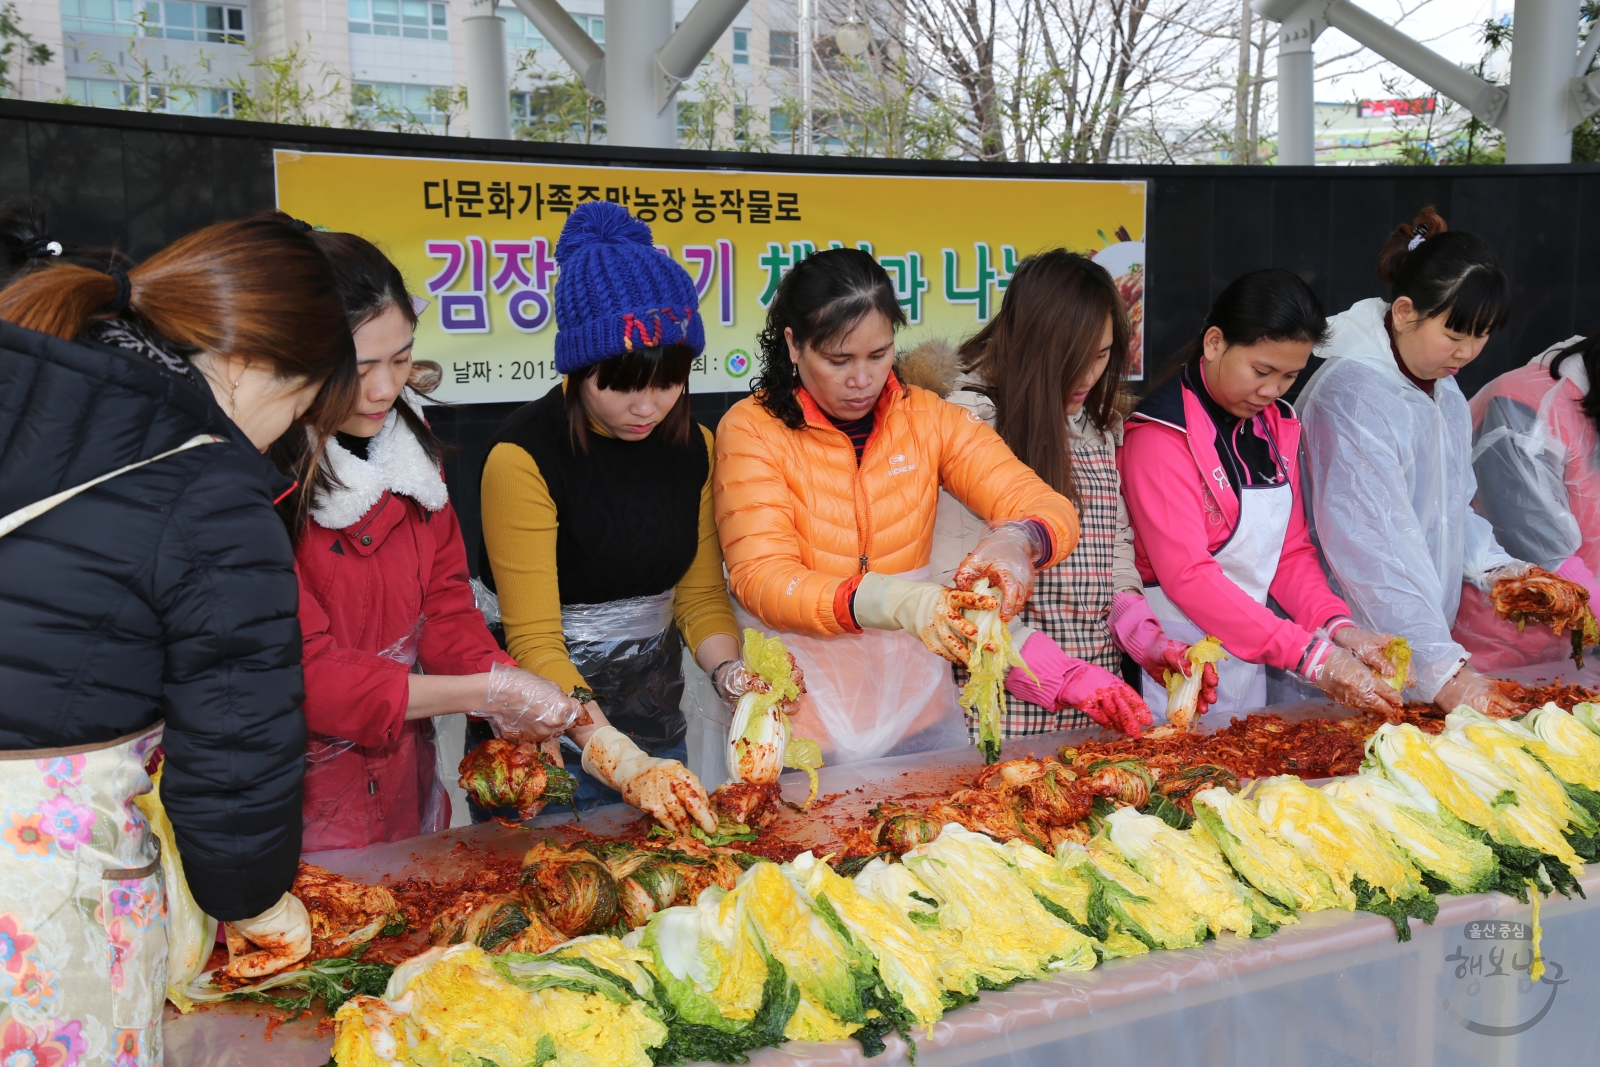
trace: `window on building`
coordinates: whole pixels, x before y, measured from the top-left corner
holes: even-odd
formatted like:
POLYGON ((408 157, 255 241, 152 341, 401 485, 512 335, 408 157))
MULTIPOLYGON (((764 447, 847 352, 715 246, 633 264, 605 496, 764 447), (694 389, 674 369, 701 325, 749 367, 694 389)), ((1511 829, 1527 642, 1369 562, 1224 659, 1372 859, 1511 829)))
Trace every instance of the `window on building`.
POLYGON ((366 34, 417 39, 448 40, 448 4, 434 0, 348 0, 349 31, 354 34, 366 34))
POLYGON ((749 53, 749 30, 736 30, 733 33, 732 62, 736 65, 748 65, 750 60, 749 53))
POLYGON ((794 68, 797 64, 797 34, 792 31, 774 31, 769 34, 770 66, 781 68, 794 68))
POLYGON ((146 90, 139 85, 104 79, 68 77, 66 81, 66 98, 81 105, 123 109, 152 110, 186 114, 227 115, 232 113, 232 90, 224 88, 205 88, 169 93, 165 86, 153 85, 146 90), (148 108, 144 97, 147 91, 149 95, 148 108))
POLYGON ((89 33, 131 36, 142 33, 147 36, 221 44, 245 45, 245 11, 243 7, 188 2, 182 0, 61 0, 63 32, 89 33))
POLYGON ((505 30, 508 49, 514 52, 520 52, 528 50, 542 50, 548 48, 547 43, 534 25, 519 11, 514 8, 508 10, 503 5, 498 11, 505 20, 505 30))
POLYGON ((604 27, 604 17, 598 16, 575 14, 574 18, 596 43, 604 44, 605 40, 604 27))
POLYGON ((774 139, 787 139, 791 133, 791 127, 790 116, 788 112, 779 108, 772 108, 769 115, 769 129, 774 139))
POLYGON ((357 110, 383 120, 385 112, 428 125, 445 125, 447 116, 443 112, 436 110, 434 93, 443 95, 449 87, 400 83, 356 82, 354 97, 357 103, 357 110))

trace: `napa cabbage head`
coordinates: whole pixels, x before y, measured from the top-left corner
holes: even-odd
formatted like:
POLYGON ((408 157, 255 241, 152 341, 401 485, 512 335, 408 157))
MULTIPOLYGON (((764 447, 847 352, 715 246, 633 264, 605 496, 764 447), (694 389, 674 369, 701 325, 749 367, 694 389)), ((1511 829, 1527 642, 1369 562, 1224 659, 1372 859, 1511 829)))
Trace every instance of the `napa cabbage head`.
POLYGON ((842 877, 808 850, 786 866, 793 880, 798 881, 815 901, 825 901, 855 940, 870 952, 886 988, 898 998, 919 1026, 929 1029, 942 1016, 944 989, 935 962, 933 941, 898 910, 860 892, 853 881, 842 877))
POLYGON ((1515 780, 1518 793, 1577 833, 1587 837, 1600 831, 1593 817, 1572 799, 1566 786, 1551 772, 1547 763, 1536 757, 1535 750, 1548 750, 1532 731, 1520 724, 1491 719, 1467 706, 1447 715, 1445 736, 1467 747, 1475 748, 1515 780))
MULTIPOLYGON (((1103 939, 1109 945, 1112 931, 1125 931, 1152 949, 1178 949, 1198 946, 1210 935, 1207 920, 1176 896, 1154 885, 1128 864, 1104 836, 1097 836, 1082 847, 1071 842, 1064 842, 1057 853, 1065 876, 1083 876, 1095 879, 1102 891, 1099 898, 1107 914, 1108 936, 1103 939)), ((1091 920, 1095 917, 1094 900, 1091 900, 1091 920)))
POLYGON ((1498 865, 1494 851, 1444 808, 1432 815, 1391 781, 1376 775, 1362 774, 1324 786, 1324 793, 1366 818, 1376 828, 1387 834, 1420 870, 1446 884, 1452 893, 1465 894, 1487 891, 1497 883, 1498 865))
POLYGON ((1204 917, 1213 934, 1227 930, 1244 937, 1268 935, 1281 924, 1296 921, 1292 911, 1272 902, 1262 893, 1236 879, 1215 842, 1203 831, 1179 831, 1160 819, 1124 807, 1106 818, 1105 836, 1126 861, 1155 886, 1181 899, 1190 909, 1204 917))
POLYGON ((1442 807, 1461 821, 1500 839, 1507 835, 1500 815, 1443 762, 1434 749, 1432 740, 1414 725, 1384 724, 1368 739, 1363 769, 1378 771, 1404 791, 1424 810, 1436 815, 1442 807))
POLYGON ((1196 818, 1205 827, 1233 868, 1249 884, 1283 906, 1310 911, 1344 907, 1329 875, 1308 863, 1292 846, 1271 834, 1257 812, 1255 802, 1218 786, 1195 793, 1193 802, 1196 818))
POLYGON ((1295 776, 1280 776, 1261 781, 1254 792, 1258 811, 1270 831, 1293 846, 1307 862, 1329 874, 1335 886, 1353 894, 1357 879, 1386 894, 1392 900, 1426 894, 1420 874, 1392 840, 1378 834, 1369 822, 1320 790, 1313 789, 1295 776))
POLYGON ((781 963, 801 991, 801 1004, 785 1033, 797 1039, 827 1040, 848 1035, 867 1022, 862 992, 876 983, 870 956, 812 906, 811 898, 794 885, 776 864, 761 860, 742 874, 730 896, 742 897, 747 917, 770 955, 781 963))
POLYGON ((1023 977, 1038 977, 1055 970, 1088 970, 1098 961, 1091 938, 1049 912, 1034 896, 1004 847, 986 836, 949 823, 935 840, 918 846, 907 852, 901 861, 932 889, 940 902, 940 923, 952 927, 960 936, 960 952, 967 963, 990 982, 1003 983, 1023 977))
POLYGON ((1595 735, 1600 735, 1600 704, 1589 702, 1581 702, 1573 706, 1572 712, 1573 718, 1595 735))
POLYGON ((943 916, 943 903, 934 890, 902 863, 888 863, 881 859, 873 859, 852 880, 859 893, 894 910, 920 931, 928 940, 942 988, 948 992, 965 997, 975 993, 981 981, 990 981, 989 972, 972 962, 961 952, 961 935, 954 923, 943 916))
POLYGON ((1552 857, 1570 871, 1573 878, 1581 877, 1584 865, 1562 833, 1567 823, 1565 809, 1553 812, 1541 808, 1519 793, 1519 780, 1474 746, 1461 743, 1449 736, 1442 735, 1434 741, 1433 748, 1438 757, 1473 794, 1496 814, 1498 831, 1490 834, 1503 844, 1520 846, 1552 857))
POLYGON ((791 738, 791 725, 782 709, 785 702, 797 699, 800 693, 798 685, 794 680, 787 652, 779 638, 765 636, 753 628, 745 628, 742 658, 744 668, 761 677, 768 687, 766 692, 749 691, 739 698, 729 730, 729 770, 736 782, 775 783, 783 768, 783 758, 791 738))
POLYGON ((1554 703, 1549 703, 1527 714, 1522 722, 1542 743, 1547 751, 1534 750, 1563 781, 1580 784, 1591 790, 1600 791, 1600 737, 1590 731, 1572 714, 1567 713, 1554 703))

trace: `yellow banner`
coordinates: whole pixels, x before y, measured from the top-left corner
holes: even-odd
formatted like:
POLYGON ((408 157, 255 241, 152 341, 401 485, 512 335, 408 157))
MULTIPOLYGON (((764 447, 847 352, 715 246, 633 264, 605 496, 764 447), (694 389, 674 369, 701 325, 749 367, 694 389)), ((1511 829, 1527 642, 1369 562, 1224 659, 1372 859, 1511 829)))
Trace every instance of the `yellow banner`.
POLYGON ((275 151, 278 207, 314 225, 357 233, 379 244, 397 262, 413 292, 427 299, 415 353, 445 367, 438 399, 456 402, 521 401, 543 395, 558 378, 553 368, 555 247, 572 207, 592 198, 617 201, 651 226, 657 246, 687 268, 699 292, 708 345, 690 380, 698 392, 744 391, 759 364, 756 341, 777 283, 791 264, 819 249, 853 245, 873 252, 894 281, 912 326, 901 337, 902 348, 933 336, 959 343, 995 314, 1017 261, 1034 252, 1060 246, 1094 255, 1116 278, 1134 314, 1136 349, 1133 377, 1141 377, 1146 188, 1143 182, 829 175, 721 170, 672 170, 275 151))

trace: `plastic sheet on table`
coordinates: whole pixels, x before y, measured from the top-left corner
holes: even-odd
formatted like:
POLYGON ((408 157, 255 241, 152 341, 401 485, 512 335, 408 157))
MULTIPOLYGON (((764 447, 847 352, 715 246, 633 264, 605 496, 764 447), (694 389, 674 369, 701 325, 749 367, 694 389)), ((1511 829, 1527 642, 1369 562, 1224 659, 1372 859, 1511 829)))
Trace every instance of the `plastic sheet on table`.
MULTIPOLYGON (((1588 1063, 1600 1039, 1600 872, 1598 865, 1582 880, 1589 899, 1548 898, 1542 907, 1543 953, 1551 972, 1538 984, 1527 983, 1529 907, 1500 894, 1440 898, 1441 914, 1433 926, 1413 921, 1414 940, 1400 944, 1388 919, 1364 913, 1316 912, 1260 941, 1224 934, 1197 950, 1157 952, 1103 964, 1093 970, 983 994, 979 1002, 948 1013, 929 1036, 918 1035, 919 1067, 1151 1063, 1166 1067, 1260 1064, 1488 1067, 1511 1063, 1588 1063)), ((167 1067, 260 1064, 318 1067, 326 1062, 332 1034, 304 1020, 265 1036, 268 1008, 241 1004, 167 1020, 167 1067)), ((522 829, 489 823, 402 842, 314 855, 312 861, 353 878, 373 881, 421 873, 448 879, 469 872, 490 856, 518 856, 537 835, 556 833, 570 816, 550 816, 522 829)), ((862 814, 879 798, 943 786, 982 767, 981 756, 970 747, 822 769, 821 796, 834 798, 812 819, 782 811, 777 831, 802 844, 802 827, 825 849, 831 820, 862 814)), ((866 1062, 855 1042, 791 1043, 752 1054, 755 1067, 852 1067, 866 1062)), ((1007 741, 1003 758, 1049 753, 1100 733, 1086 729, 1007 741)), ((639 815, 621 804, 584 813, 583 831, 613 834, 639 815)), ((1600 670, 1570 671, 1571 663, 1519 670, 1519 679, 1600 683, 1600 670)), ((1292 719, 1348 714, 1328 704, 1264 708, 1292 719)), ((785 797, 799 801, 808 789, 803 773, 781 778, 785 797)), ((888 1053, 873 1064, 908 1063, 904 1043, 890 1037, 888 1053)))

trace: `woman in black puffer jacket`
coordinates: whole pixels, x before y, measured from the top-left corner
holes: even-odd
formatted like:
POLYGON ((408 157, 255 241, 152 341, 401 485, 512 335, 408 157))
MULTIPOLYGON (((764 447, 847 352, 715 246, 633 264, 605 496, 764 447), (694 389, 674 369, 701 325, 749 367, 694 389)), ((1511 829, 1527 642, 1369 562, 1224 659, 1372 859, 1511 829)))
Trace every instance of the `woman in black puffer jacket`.
POLYGON ((354 352, 328 264, 298 223, 274 214, 192 233, 126 273, 63 265, 31 274, 0 293, 0 688, 0 938, 10 946, 6 974, 38 995, 11 1000, 11 1012, 41 1046, 52 1041, 92 1062, 160 1063, 167 946, 162 867, 152 830, 132 800, 151 789, 145 766, 158 743, 166 751, 160 791, 194 899, 206 913, 230 924, 230 973, 258 976, 306 955, 310 938, 303 907, 289 893, 299 858, 304 727, 296 583, 289 537, 273 507, 294 485, 263 453, 297 418, 333 428, 346 418, 355 400, 354 352), (51 497, 111 475, 50 507, 51 497))

